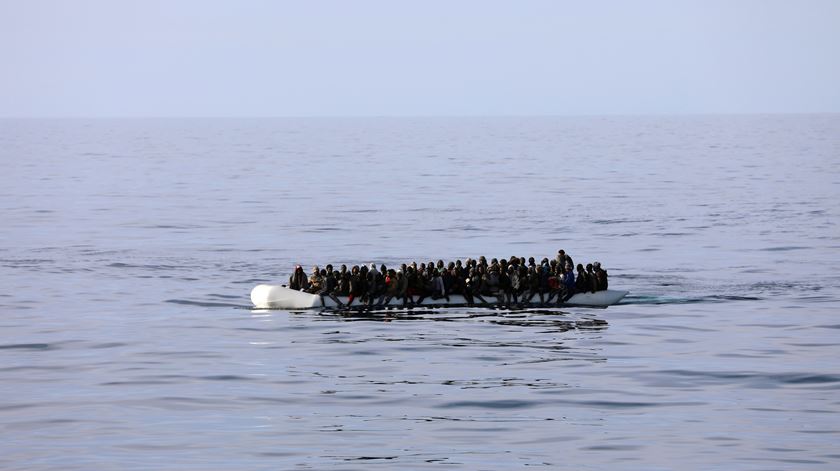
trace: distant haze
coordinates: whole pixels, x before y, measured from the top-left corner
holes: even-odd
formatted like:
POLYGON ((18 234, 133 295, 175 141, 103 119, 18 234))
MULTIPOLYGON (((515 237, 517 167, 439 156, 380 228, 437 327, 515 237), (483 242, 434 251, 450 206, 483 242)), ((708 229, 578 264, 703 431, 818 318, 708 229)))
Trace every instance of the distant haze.
POLYGON ((413 115, 532 115, 807 112, 840 112, 840 0, 764 1, 760 0, 664 1, 337 1, 76 0, 0 0, 0 116, 15 117, 413 115))

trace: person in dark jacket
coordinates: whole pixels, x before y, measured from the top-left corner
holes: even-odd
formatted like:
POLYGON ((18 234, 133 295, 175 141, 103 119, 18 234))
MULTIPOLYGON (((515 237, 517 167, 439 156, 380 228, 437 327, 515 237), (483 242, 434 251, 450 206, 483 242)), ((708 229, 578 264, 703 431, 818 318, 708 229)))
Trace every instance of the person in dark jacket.
POLYGON ((324 297, 327 296, 335 302, 338 308, 342 308, 343 304, 336 296, 334 293, 336 289, 336 281, 334 277, 329 274, 326 269, 322 269, 320 273, 322 280, 322 289, 317 293, 320 297, 322 307, 325 307, 324 297))
POLYGON ((596 285, 597 290, 599 291, 608 289, 607 271, 602 268, 600 263, 596 261, 593 265, 593 271, 596 277, 597 282, 596 285))
POLYGON ((482 296, 483 286, 482 277, 477 269, 472 269, 469 273, 469 277, 465 281, 466 286, 465 290, 470 296, 470 304, 472 304, 472 300, 476 298, 484 304, 488 304, 486 300, 482 296))
POLYGON ((582 264, 577 264, 577 273, 575 285, 575 291, 578 293, 583 293, 587 292, 591 290, 591 284, 589 280, 588 276, 582 264))
POLYGON ((350 273, 346 270, 346 266, 342 265, 342 270, 336 275, 338 276, 337 293, 336 294, 340 296, 350 296, 350 273))
POLYGON ((596 274, 594 273, 594 269, 593 264, 587 264, 586 267, 587 278, 589 283, 589 287, 588 291, 595 293, 598 289, 598 282, 596 274))
POLYGON ((289 284, 289 288, 295 290, 306 290, 309 286, 308 280, 303 269, 300 265, 296 265, 293 273, 290 278, 289 284))
POLYGON ((507 269, 506 261, 503 259, 499 266, 498 286, 500 294, 503 298, 504 305, 510 306, 513 296, 511 279, 507 269))

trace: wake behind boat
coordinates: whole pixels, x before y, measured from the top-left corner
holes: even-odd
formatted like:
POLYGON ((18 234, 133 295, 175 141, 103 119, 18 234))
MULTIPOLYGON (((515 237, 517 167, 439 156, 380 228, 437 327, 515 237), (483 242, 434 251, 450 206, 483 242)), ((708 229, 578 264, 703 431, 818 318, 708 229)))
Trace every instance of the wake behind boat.
MULTIPOLYGON (((332 308, 341 307, 333 298, 325 297, 323 306, 319 295, 291 289, 283 285, 261 284, 252 289, 250 296, 252 302, 257 309, 287 309, 294 310, 332 308)), ((579 293, 573 295, 559 305, 570 306, 606 307, 617 303, 628 294, 628 291, 618 290, 602 290, 602 291, 579 293)), ((479 302, 468 303, 462 295, 453 294, 446 298, 433 299, 429 297, 414 303, 410 306, 436 307, 481 306, 495 306, 499 304, 505 304, 496 296, 486 296, 487 304, 479 302)), ((380 306, 391 306, 404 307, 403 300, 396 298, 392 298, 380 306)), ((347 306, 349 297, 341 296, 336 296, 343 306, 347 306)), ((544 305, 537 302, 520 303, 523 307, 544 305)), ((359 303, 358 307, 365 306, 359 303)))

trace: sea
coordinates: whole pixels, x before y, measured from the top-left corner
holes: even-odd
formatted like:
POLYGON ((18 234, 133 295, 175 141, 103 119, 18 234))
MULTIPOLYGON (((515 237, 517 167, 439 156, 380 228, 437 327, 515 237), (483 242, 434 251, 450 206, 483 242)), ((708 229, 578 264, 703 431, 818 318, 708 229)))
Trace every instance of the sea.
POLYGON ((0 119, 0 469, 17 470, 383 470, 400 469, 504 470, 519 469, 638 470, 837 470, 840 464, 840 114, 667 116, 170 119, 0 119), (610 275, 610 288, 630 291, 622 303, 606 308, 494 308, 398 309, 363 312, 258 310, 250 302, 249 291, 259 283, 286 283, 294 265, 387 264, 488 257, 554 257, 561 248, 578 263, 600 262, 610 275))

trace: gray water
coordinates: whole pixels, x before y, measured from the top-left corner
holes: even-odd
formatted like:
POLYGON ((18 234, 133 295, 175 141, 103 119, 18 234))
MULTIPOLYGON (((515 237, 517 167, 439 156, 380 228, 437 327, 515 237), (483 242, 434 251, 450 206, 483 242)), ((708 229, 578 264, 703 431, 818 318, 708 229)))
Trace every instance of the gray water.
POLYGON ((840 465, 840 276, 837 271, 840 249, 840 116, 832 115, 672 117, 170 120, 3 120, 0 129, 0 469, 612 469, 837 469, 840 465), (257 283, 285 281, 294 263, 396 263, 472 257, 552 256, 562 247, 578 262, 600 261, 609 270, 611 287, 632 291, 622 304, 605 309, 524 310, 448 309, 345 314, 251 310, 248 293, 257 283))

